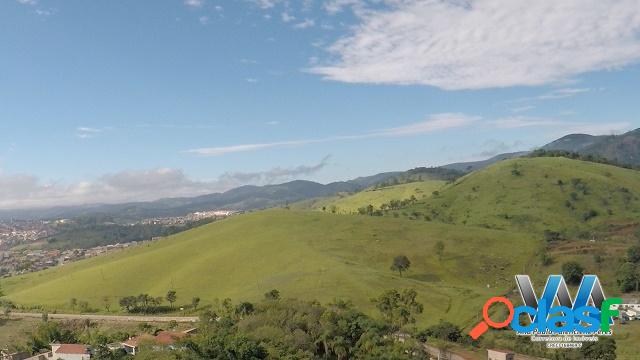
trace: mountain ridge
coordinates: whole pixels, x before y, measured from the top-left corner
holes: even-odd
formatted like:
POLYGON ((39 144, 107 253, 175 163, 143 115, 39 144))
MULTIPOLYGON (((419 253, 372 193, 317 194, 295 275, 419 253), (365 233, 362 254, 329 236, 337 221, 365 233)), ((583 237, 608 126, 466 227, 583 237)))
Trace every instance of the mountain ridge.
MULTIPOLYGON (((479 170, 501 161, 526 156, 531 151, 522 151, 495 155, 487 160, 454 163, 432 168, 418 168, 405 171, 385 172, 344 181, 340 181, 324 184, 306 180, 295 180, 279 184, 262 185, 245 185, 222 192, 190 197, 164 198, 152 201, 142 201, 111 204, 92 204, 25 209, 0 210, 0 219, 39 219, 70 218, 84 215, 101 214, 116 214, 126 219, 138 219, 151 217, 176 216, 191 212, 216 209, 224 209, 240 211, 254 210, 287 205, 294 202, 344 193, 357 192, 376 185, 404 178, 415 179, 417 174, 424 172, 433 179, 449 181, 456 173, 438 173, 437 169, 463 173, 479 170)), ((539 148, 550 151, 565 151, 598 156, 623 164, 640 165, 640 128, 618 135, 606 135, 568 134, 539 148)))

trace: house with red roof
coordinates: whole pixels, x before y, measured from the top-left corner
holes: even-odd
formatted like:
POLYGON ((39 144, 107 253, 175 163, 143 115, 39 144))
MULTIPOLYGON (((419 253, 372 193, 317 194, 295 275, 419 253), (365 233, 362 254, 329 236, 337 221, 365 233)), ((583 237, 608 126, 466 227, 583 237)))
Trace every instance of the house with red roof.
POLYGON ((128 354, 135 355, 138 353, 141 345, 149 345, 153 348, 157 349, 162 348, 174 349, 177 342, 195 333, 197 329, 191 329, 184 331, 159 331, 155 336, 147 334, 131 338, 123 342, 122 347, 128 354))

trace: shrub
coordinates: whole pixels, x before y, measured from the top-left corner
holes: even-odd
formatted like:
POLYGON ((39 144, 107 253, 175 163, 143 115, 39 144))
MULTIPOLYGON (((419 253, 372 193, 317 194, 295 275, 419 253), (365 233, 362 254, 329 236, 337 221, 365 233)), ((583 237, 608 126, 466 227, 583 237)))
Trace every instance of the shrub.
POLYGON ((640 263, 640 246, 636 245, 630 247, 627 251, 627 258, 629 262, 636 263, 640 263))
POLYGON ((559 232, 547 229, 545 230, 544 231, 544 237, 546 242, 549 243, 556 242, 564 239, 561 233, 559 232))
POLYGON ((584 273, 584 268, 578 263, 574 261, 570 261, 562 265, 562 273, 565 280, 568 284, 572 284, 577 285, 581 282, 582 277, 584 273))
POLYGON ((584 213, 582 217, 583 221, 588 221, 593 218, 597 216, 598 216, 598 212, 596 210, 592 209, 590 209, 590 210, 584 213))
POLYGON ((421 341, 426 342, 428 337, 440 339, 445 341, 456 342, 460 341, 462 337, 461 329, 457 326, 449 322, 444 321, 430 327, 422 331, 417 334, 417 338, 421 341))

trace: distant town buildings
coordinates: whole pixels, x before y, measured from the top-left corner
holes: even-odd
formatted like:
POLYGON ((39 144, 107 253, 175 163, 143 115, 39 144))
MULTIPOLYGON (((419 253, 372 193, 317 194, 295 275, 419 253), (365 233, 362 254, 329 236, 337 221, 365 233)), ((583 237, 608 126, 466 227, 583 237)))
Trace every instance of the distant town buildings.
POLYGON ((188 214, 184 216, 172 217, 159 217, 142 220, 140 223, 142 224, 165 225, 169 226, 172 225, 182 225, 207 219, 213 219, 224 218, 238 213, 237 211, 225 210, 214 210, 210 211, 195 212, 188 214))

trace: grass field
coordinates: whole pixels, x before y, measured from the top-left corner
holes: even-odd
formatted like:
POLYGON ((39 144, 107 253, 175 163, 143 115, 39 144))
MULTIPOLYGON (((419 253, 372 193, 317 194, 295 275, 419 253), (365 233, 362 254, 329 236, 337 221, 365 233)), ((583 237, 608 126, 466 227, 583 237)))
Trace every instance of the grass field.
POLYGON ((119 297, 144 293, 162 297, 170 287, 178 290, 179 302, 189 303, 192 296, 200 296, 205 304, 216 298, 230 297, 235 300, 257 300, 269 289, 278 288, 285 297, 316 299, 327 302, 337 298, 347 298, 368 311, 373 310, 369 299, 388 289, 416 288, 426 309, 421 323, 433 323, 443 318, 463 324, 473 317, 480 305, 488 296, 503 293, 513 287, 512 274, 523 269, 537 245, 529 236, 478 228, 472 232, 459 227, 400 219, 330 214, 284 210, 270 210, 235 217, 176 235, 152 244, 39 272, 7 279, 1 283, 10 300, 26 305, 42 305, 49 309, 64 309, 72 297, 89 302, 92 307, 102 309, 102 298, 109 295, 115 309, 119 297), (402 278, 389 269, 393 257, 399 254, 408 254, 413 264, 409 272, 402 278), (440 262, 431 250, 438 239, 446 244, 445 256, 440 262))
POLYGON ((400 200, 407 199, 414 195, 418 199, 423 199, 432 195, 432 192, 438 190, 444 186, 445 181, 437 180, 427 180, 385 187, 377 189, 369 189, 353 194, 343 194, 325 198, 308 200, 292 205, 294 209, 309 209, 330 211, 334 205, 337 213, 342 214, 350 214, 357 213, 358 208, 373 205, 377 210, 383 203, 387 203, 391 200, 400 200))

